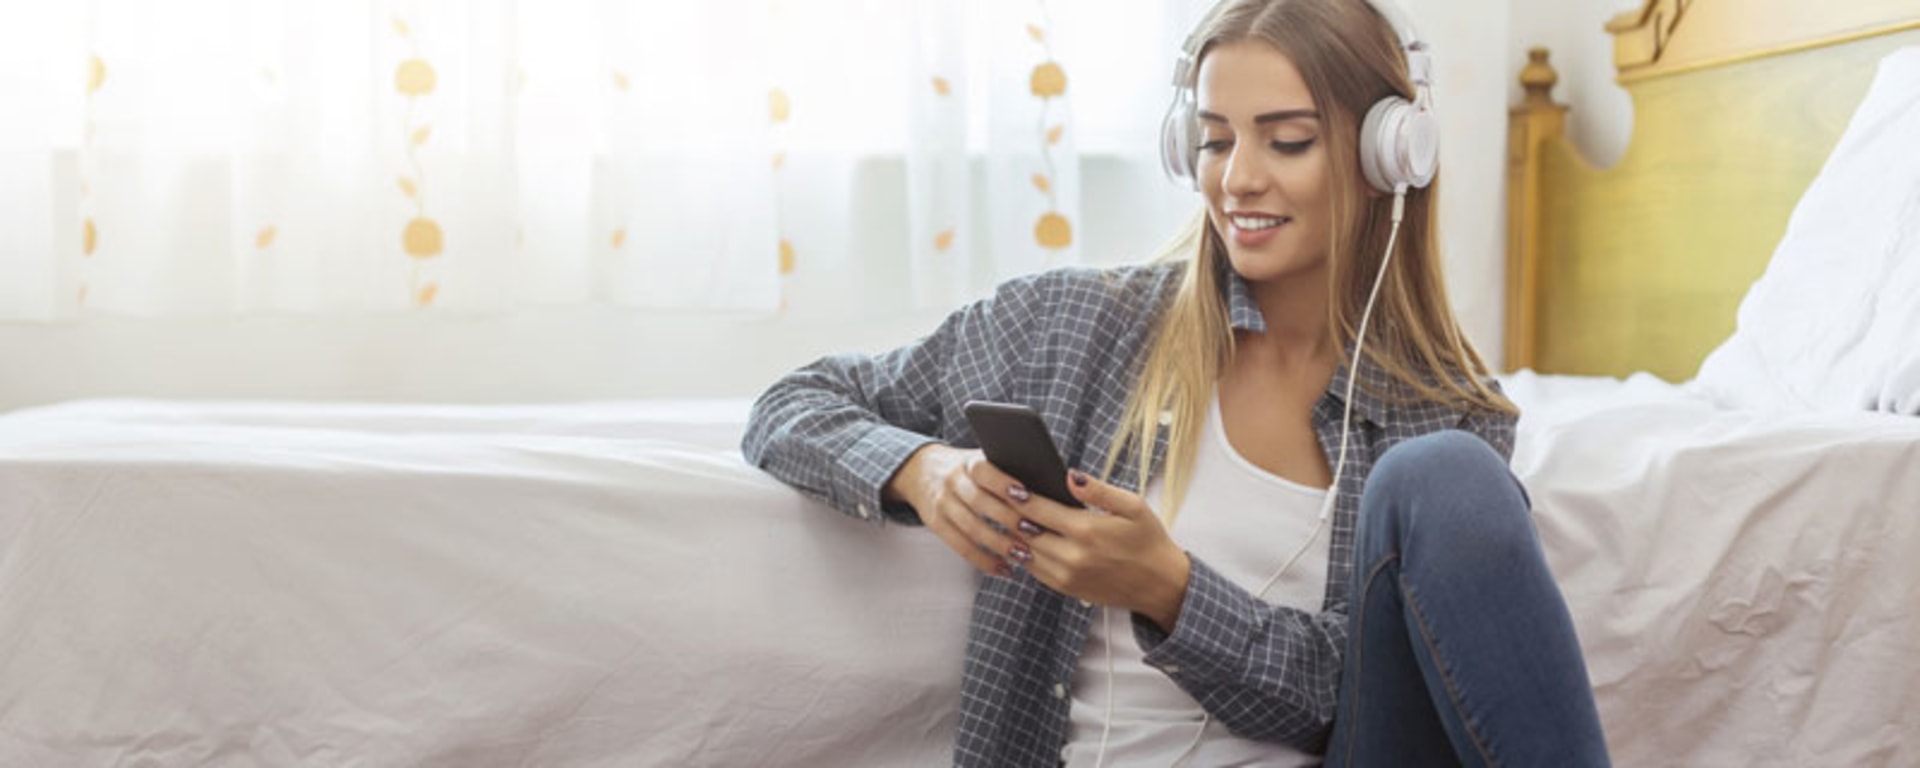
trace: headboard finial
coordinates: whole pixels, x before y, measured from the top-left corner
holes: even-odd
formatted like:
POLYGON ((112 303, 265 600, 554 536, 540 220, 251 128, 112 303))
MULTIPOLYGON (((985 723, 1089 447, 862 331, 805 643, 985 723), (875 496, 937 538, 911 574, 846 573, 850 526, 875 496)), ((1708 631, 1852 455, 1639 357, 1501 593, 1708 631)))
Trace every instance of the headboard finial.
POLYGON ((1526 93, 1524 106, 1530 108, 1552 106, 1551 91, 1558 79, 1558 75, 1549 62, 1549 50, 1544 47, 1533 47, 1528 50, 1529 62, 1520 73, 1520 79, 1526 93))

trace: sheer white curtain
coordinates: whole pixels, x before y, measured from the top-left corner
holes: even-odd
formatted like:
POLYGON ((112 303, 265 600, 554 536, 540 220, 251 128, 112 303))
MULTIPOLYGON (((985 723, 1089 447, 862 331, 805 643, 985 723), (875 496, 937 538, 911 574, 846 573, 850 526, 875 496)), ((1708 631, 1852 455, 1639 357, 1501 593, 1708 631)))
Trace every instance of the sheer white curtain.
POLYGON ((99 313, 162 316, 261 312, 500 310, 524 305, 599 302, 643 308, 833 312, 869 298, 919 307, 951 305, 1008 276, 1082 259, 1082 162, 1092 153, 1150 160, 1172 49, 1202 4, 1196 0, 179 0, 100 0, 66 4, 0 0, 0 302, 0 319, 63 320, 99 313))

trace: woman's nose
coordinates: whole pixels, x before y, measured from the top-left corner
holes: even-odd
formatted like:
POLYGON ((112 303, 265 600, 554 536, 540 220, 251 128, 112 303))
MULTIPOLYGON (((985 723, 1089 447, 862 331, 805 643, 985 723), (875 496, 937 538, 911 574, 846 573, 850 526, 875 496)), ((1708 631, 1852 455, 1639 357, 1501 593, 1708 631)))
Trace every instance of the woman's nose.
POLYGON ((1269 182, 1267 174, 1254 157, 1244 154, 1240 146, 1236 146, 1228 161, 1223 178, 1223 187, 1226 194, 1233 197, 1244 197, 1257 195, 1264 191, 1269 182))

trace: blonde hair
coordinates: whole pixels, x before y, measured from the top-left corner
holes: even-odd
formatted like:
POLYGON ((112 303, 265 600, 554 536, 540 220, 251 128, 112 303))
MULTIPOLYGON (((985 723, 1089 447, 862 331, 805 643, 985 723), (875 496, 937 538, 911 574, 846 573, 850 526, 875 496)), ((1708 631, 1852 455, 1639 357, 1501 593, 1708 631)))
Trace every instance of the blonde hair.
MULTIPOLYGON (((1385 19, 1364 0, 1240 0, 1221 4, 1202 24, 1196 66, 1216 44, 1261 40, 1285 54, 1301 73, 1326 124, 1322 136, 1331 158, 1332 217, 1329 278, 1328 329, 1336 350, 1349 348, 1386 246, 1393 198, 1368 195, 1358 164, 1359 123, 1373 103, 1391 94, 1413 98, 1400 39, 1385 19)), ((1212 390, 1235 349, 1226 300, 1228 265, 1224 242, 1204 211, 1154 260, 1171 262, 1191 254, 1176 294, 1162 312, 1103 471, 1109 479, 1126 449, 1133 448, 1141 489, 1153 475, 1153 444, 1164 411, 1172 415, 1164 466, 1162 514, 1170 524, 1187 489, 1212 390)), ((1369 392, 1386 399, 1431 401, 1465 409, 1512 414, 1518 410, 1485 382, 1490 370, 1462 334, 1447 302, 1437 245, 1437 178, 1428 188, 1409 190, 1398 248, 1382 286, 1363 355, 1392 378, 1400 392, 1369 392)))

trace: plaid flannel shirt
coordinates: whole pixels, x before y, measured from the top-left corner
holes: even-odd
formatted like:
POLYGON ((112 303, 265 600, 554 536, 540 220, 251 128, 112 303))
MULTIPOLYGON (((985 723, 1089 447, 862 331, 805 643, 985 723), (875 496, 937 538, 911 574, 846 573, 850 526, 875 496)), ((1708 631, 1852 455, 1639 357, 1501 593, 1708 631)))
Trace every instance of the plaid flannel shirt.
MULTIPOLYGON (((829 355, 782 378, 756 401, 741 448, 748 461, 851 516, 877 524, 920 522, 909 505, 883 502, 883 486, 916 449, 935 440, 959 447, 978 446, 961 408, 972 399, 1024 403, 1039 412, 1068 466, 1099 474, 1158 317, 1181 283, 1184 261, 1107 269, 1066 268, 1007 281, 991 296, 954 312, 929 336, 879 355, 829 355)), ((1515 418, 1368 394, 1405 392, 1403 387, 1363 360, 1359 369, 1348 463, 1337 493, 1323 609, 1316 613, 1264 603, 1195 557, 1181 614, 1170 635, 1136 617, 1132 627, 1149 665, 1164 673, 1234 733, 1320 753, 1331 730, 1346 642, 1356 516, 1365 479, 1377 458, 1395 442, 1453 427, 1478 434, 1504 456, 1511 454, 1515 418)), ((1010 578, 984 578, 974 604, 966 653, 954 761, 957 766, 1057 766, 1069 726, 1070 689, 1095 606, 1052 592, 1023 571, 1010 578)), ((1343 364, 1313 409, 1312 422, 1330 466, 1335 462, 1348 371, 1343 364)), ((1230 321, 1234 328, 1264 333, 1265 322, 1244 280, 1226 270, 1230 321)), ((1124 455, 1111 481, 1137 493, 1145 484, 1124 455)), ((1165 459, 1166 431, 1160 430, 1153 449, 1156 468, 1165 459)))

